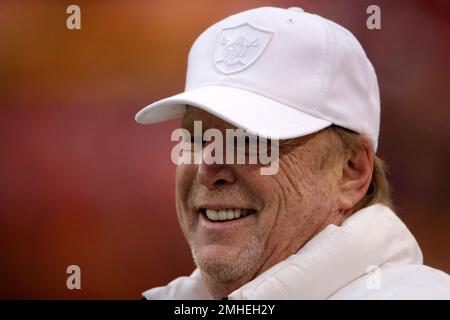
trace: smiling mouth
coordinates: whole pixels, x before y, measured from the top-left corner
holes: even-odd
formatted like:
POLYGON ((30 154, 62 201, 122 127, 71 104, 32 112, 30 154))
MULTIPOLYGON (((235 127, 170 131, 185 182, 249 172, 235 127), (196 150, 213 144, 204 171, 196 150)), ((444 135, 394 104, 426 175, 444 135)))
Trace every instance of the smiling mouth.
POLYGON ((210 221, 215 222, 223 222, 240 219, 252 214, 256 213, 256 210, 252 209, 231 208, 227 209, 222 209, 218 210, 214 209, 200 208, 199 213, 203 215, 210 221))

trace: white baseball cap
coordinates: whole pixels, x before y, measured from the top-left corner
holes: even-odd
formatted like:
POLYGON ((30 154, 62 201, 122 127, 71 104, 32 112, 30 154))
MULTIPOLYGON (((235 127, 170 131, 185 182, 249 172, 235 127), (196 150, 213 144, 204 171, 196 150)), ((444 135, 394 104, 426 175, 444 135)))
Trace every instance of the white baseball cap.
POLYGON ((377 150, 380 116, 380 104, 378 84, 374 69, 357 39, 347 30, 338 24, 314 14, 306 13, 300 8, 285 9, 270 7, 263 7, 242 12, 228 17, 205 30, 194 43, 189 54, 185 92, 155 102, 139 111, 135 118, 138 123, 145 124, 155 123, 184 116, 187 104, 198 107, 248 132, 265 138, 286 139, 298 137, 313 133, 334 124, 368 136, 372 143, 373 151, 377 150))

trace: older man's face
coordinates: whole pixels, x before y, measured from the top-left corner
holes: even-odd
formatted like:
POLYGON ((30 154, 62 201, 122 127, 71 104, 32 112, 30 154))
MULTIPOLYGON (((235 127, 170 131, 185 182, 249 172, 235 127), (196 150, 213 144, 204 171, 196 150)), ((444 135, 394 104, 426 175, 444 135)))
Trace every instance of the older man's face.
MULTIPOLYGON (((196 264, 206 275, 219 281, 225 282, 239 279, 250 280, 255 276, 299 250, 304 244, 327 224, 332 223, 336 212, 337 179, 339 170, 328 162, 329 136, 325 131, 293 140, 281 141, 279 152, 280 156, 278 174, 267 176, 260 174, 260 164, 182 164, 177 166, 176 183, 176 204, 180 225, 191 247, 196 264), (241 218, 222 221, 211 221, 206 215, 206 210, 226 210, 234 213, 241 211, 241 218), (249 215, 243 216, 244 211, 249 215)), ((214 128, 220 129, 225 137, 225 129, 234 127, 220 119, 197 108, 189 107, 182 123, 182 127, 190 130, 193 136, 193 121, 202 121, 203 130, 214 128)))

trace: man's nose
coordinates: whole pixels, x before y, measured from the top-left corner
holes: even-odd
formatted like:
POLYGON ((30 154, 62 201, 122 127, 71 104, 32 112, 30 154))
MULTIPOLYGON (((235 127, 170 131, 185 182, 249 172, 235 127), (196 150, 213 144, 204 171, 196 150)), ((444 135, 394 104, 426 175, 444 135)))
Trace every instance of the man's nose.
POLYGON ((198 166, 197 177, 198 182, 206 187, 211 190, 219 187, 234 183, 236 180, 236 174, 233 167, 229 165, 225 164, 208 164, 203 162, 198 166))

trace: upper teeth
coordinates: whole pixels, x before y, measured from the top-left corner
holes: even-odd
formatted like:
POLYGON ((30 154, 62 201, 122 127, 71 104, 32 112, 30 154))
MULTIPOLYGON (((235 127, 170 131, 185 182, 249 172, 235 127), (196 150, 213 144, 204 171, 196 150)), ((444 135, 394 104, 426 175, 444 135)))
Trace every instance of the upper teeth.
POLYGON ((250 210, 244 209, 228 209, 218 210, 210 209, 206 209, 206 215, 209 219, 214 221, 221 220, 230 220, 239 218, 242 216, 244 217, 248 215, 250 210))

